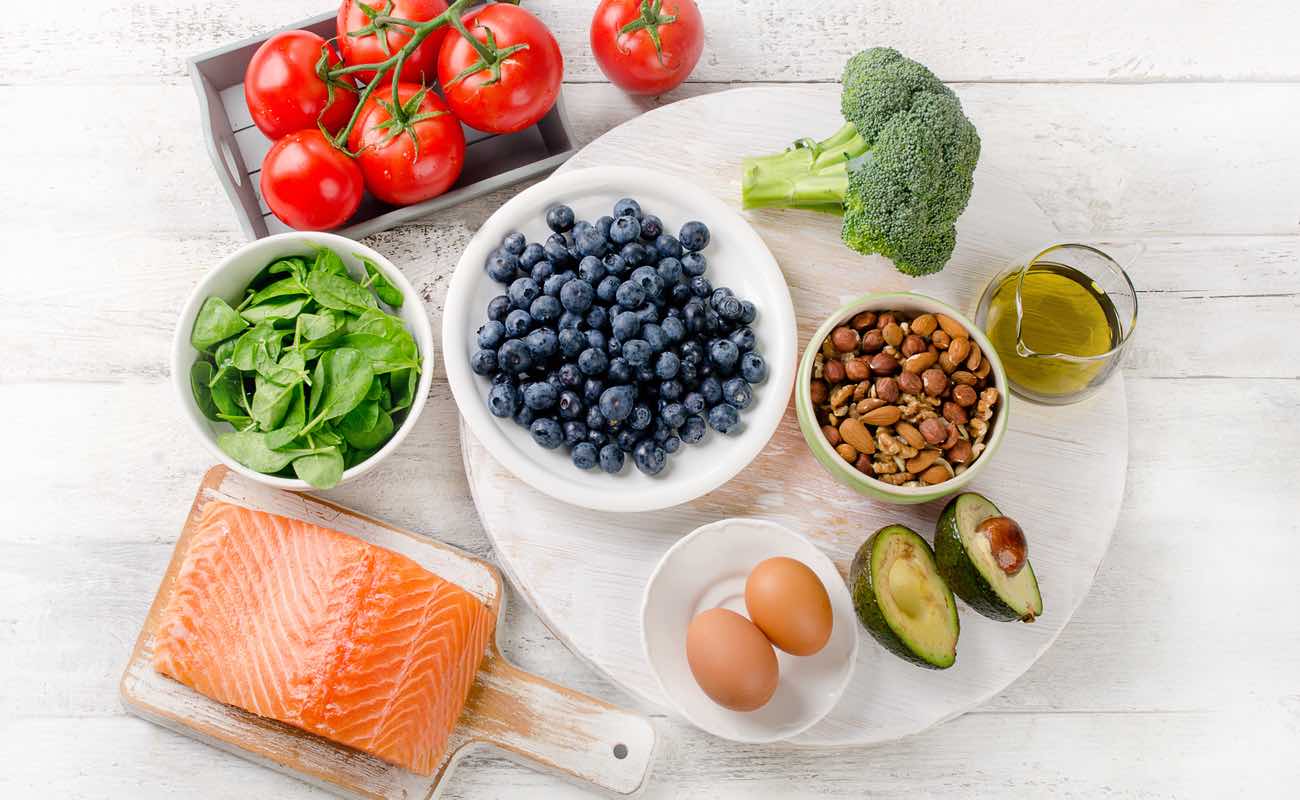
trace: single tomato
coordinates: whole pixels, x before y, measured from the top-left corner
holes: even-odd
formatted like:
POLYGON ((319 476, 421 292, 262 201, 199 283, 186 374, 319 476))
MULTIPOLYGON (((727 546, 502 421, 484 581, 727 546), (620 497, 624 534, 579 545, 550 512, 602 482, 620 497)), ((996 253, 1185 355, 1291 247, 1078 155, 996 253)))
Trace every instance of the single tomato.
MULTIPOLYGON (((369 3, 358 0, 342 0, 336 20, 338 42, 346 64, 352 66, 382 62, 401 49, 411 39, 411 28, 382 20, 384 16, 418 22, 430 21, 448 9, 448 3, 442 0, 373 0, 369 3), (379 22, 374 21, 376 16, 382 17, 379 22)), ((448 26, 433 30, 406 59, 401 70, 401 81, 431 82, 435 79, 438 54, 448 26)), ((354 73, 361 82, 367 83, 376 75, 372 69, 354 73)))
POLYGON ((362 171, 353 158, 334 146, 319 129, 313 127, 292 133, 278 140, 264 158, 260 178, 261 192, 269 208, 284 223, 298 230, 326 230, 338 227, 347 221, 359 207, 364 191, 362 171))
MULTIPOLYGON (((309 31, 295 30, 276 34, 264 42, 254 54, 247 67, 244 82, 245 99, 253 122, 265 135, 273 140, 302 129, 316 126, 318 121, 333 133, 346 125, 356 107, 358 99, 355 89, 341 82, 334 82, 331 101, 331 89, 317 72, 317 66, 327 46, 324 39, 309 31)), ((339 66, 341 62, 336 52, 329 47, 330 66, 339 66)))
POLYGON ((658 94, 669 91, 683 82, 695 67, 702 53, 704 38, 703 22, 695 0, 602 0, 593 17, 590 33, 591 48, 601 70, 611 82, 628 92, 636 94, 658 94))
POLYGON ((445 39, 438 59, 438 79, 450 108, 460 120, 479 130, 494 133, 512 133, 535 124, 550 110, 558 97, 563 76, 563 57, 555 37, 534 15, 519 7, 498 2, 479 9, 463 17, 463 23, 483 49, 483 53, 464 37, 453 31, 445 39))
POLYGON ((391 91, 385 86, 368 99, 349 137, 349 149, 356 154, 367 187, 376 197, 391 204, 408 205, 440 195, 456 181, 464 165, 466 144, 461 125, 433 90, 417 83, 400 83, 398 89, 399 105, 394 103, 391 91))

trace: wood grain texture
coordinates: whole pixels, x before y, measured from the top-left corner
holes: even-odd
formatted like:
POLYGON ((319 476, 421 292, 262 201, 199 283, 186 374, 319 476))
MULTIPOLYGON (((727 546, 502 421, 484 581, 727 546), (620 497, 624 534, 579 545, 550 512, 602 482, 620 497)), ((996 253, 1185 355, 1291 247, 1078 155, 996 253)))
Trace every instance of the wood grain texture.
MULTIPOLYGON (((1274 611, 1289 608, 1300 539, 1298 519, 1300 372, 1289 352, 1300 335, 1300 148, 1300 57, 1293 45, 1299 20, 1292 2, 1029 3, 705 0, 711 36, 695 81, 659 98, 632 98, 601 82, 584 52, 588 3, 526 3, 553 24, 569 61, 568 108, 582 144, 649 108, 748 82, 833 81, 851 48, 887 42, 930 63, 955 86, 989 147, 1019 158, 1023 184, 1060 230, 1148 245, 1134 269, 1143 315, 1125 370, 1131 461, 1115 538, 1088 597, 1056 643, 1023 677, 974 713, 902 742, 832 753, 727 745, 670 718, 655 718, 664 742, 646 797, 1162 797, 1287 796, 1300 778, 1299 636, 1274 611)), ((241 241, 202 144, 184 57, 322 11, 324 0, 86 0, 51 22, 45 10, 10 15, 0 35, 0 130, 6 271, 0 286, 0 417, 8 421, 0 477, 0 679, 1 796, 10 797, 321 797, 319 790, 125 715, 115 686, 208 459, 174 412, 165 354, 175 310, 202 273, 241 241)), ((407 528, 430 531, 480 557, 493 557, 464 482, 454 410, 444 382, 436 380, 421 425, 379 472, 329 497, 407 528)), ((407 271, 437 322, 448 272, 473 230, 507 197, 503 195, 366 240, 407 271)), ((635 702, 564 648, 510 588, 503 649, 521 668, 621 704, 635 702)), ((588 797, 589 793, 491 755, 471 755, 447 783, 446 798, 588 797)))

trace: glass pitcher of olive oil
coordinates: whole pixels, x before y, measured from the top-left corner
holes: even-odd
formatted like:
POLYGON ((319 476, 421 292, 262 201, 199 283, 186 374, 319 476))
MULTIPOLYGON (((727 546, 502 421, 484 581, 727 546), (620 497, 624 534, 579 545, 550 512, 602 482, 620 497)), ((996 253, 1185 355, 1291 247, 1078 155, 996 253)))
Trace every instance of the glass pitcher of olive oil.
POLYGON ((1124 347, 1135 329, 1137 314, 1136 292, 1127 274, 1111 257, 1093 247, 1078 244, 1055 245, 996 277, 985 290, 979 305, 976 319, 1000 355, 1013 391, 1032 401, 1050 404, 1067 404, 1091 395, 1118 366, 1124 347))

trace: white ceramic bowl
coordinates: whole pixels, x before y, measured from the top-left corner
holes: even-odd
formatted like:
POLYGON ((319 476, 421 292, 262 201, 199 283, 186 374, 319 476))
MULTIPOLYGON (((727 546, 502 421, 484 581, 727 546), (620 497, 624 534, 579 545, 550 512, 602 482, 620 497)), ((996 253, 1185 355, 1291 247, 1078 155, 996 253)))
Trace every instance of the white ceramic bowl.
POLYGON ((772 742, 795 737, 825 717, 838 702, 852 676, 859 648, 858 623, 847 587, 832 561, 810 541, 780 525, 763 519, 726 519, 700 527, 670 548, 653 571, 646 588, 641 608, 642 638, 645 654, 665 695, 689 722, 720 737, 746 743, 772 742), (780 555, 800 560, 817 574, 830 595, 833 614, 832 637, 821 651, 809 657, 794 656, 776 649, 781 678, 772 700, 754 712, 729 711, 708 698, 693 678, 685 653, 687 627, 696 614, 720 606, 747 616, 743 591, 748 575, 759 562, 780 555))
POLYGON ((771 438, 789 402, 797 357, 797 337, 791 297, 778 264, 754 230, 728 205, 688 182, 648 170, 628 167, 579 170, 556 175, 522 192, 500 208, 476 233, 461 257, 450 284, 443 317, 443 348, 450 387, 469 429, 498 462, 535 489, 563 501, 600 511, 631 512, 661 509, 693 500, 720 486, 748 465, 771 438), (550 452, 533 442, 528 431, 510 420, 493 417, 486 404, 491 381, 472 372, 468 362, 476 348, 476 330, 486 322, 486 304, 506 289, 487 276, 482 265, 508 232, 520 231, 531 241, 544 241, 550 233, 543 219, 548 207, 569 204, 579 219, 593 220, 608 213, 621 197, 637 198, 646 212, 662 218, 665 229, 675 233, 685 221, 701 220, 711 229, 706 277, 716 286, 726 286, 757 305, 759 315, 752 326, 758 338, 758 348, 770 367, 767 382, 754 387, 755 402, 741 414, 742 431, 725 436, 711 430, 702 443, 684 446, 670 457, 668 467, 656 477, 640 473, 630 461, 619 475, 575 469, 564 447, 550 452))
POLYGON ((208 296, 216 295, 235 305, 241 300, 244 289, 256 274, 277 258, 294 255, 313 255, 315 247, 327 247, 338 253, 354 277, 365 278, 364 268, 358 256, 369 258, 404 296, 403 306, 396 312, 412 334, 421 353, 422 373, 413 402, 405 418, 392 437, 377 453, 343 472, 340 485, 368 472, 397 448, 414 425, 425 404, 431 383, 434 363, 432 328, 424 305, 414 288, 397 267, 375 250, 348 238, 324 232, 292 232, 274 235, 248 243, 226 257, 204 276, 186 301, 181 311, 174 336, 171 360, 171 376, 183 414, 208 451, 221 462, 241 474, 273 487, 295 491, 308 491, 314 488, 305 481, 262 474, 243 466, 226 455, 217 445, 217 434, 233 429, 227 424, 208 420, 196 406, 189 383, 190 368, 199 354, 190 343, 190 334, 199 309, 208 296))

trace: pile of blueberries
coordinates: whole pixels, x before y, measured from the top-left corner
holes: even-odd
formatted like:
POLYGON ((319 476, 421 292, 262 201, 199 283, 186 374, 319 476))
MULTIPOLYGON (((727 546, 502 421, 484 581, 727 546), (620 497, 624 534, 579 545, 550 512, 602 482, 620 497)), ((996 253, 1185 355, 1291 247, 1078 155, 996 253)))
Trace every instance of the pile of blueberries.
POLYGON ((687 222, 675 238, 632 198, 617 201, 612 214, 591 222, 576 219, 570 206, 554 205, 545 216, 552 232, 544 244, 528 243, 521 233, 509 233, 484 264, 488 275, 509 288, 487 305, 488 322, 477 331, 478 350, 470 357, 473 371, 493 380, 487 403, 492 414, 528 428, 534 441, 548 450, 566 446, 576 467, 619 473, 629 452, 640 471, 655 476, 682 444, 700 443, 710 427, 723 434, 739 431, 739 414, 753 402, 753 384, 763 383, 769 373, 751 328, 757 309, 725 287, 714 288, 706 277, 709 230, 701 221, 687 222))

